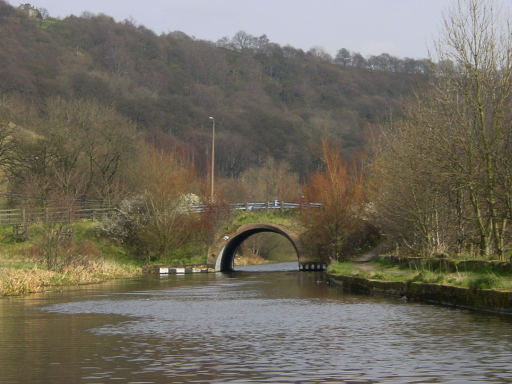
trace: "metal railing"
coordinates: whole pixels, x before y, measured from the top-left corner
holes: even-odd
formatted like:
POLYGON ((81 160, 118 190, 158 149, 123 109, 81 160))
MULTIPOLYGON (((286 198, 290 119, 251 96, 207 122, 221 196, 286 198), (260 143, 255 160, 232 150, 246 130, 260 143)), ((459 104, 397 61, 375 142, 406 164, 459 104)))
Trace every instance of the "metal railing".
MULTIPOLYGON (((290 209, 319 208, 323 205, 319 203, 297 203, 287 202, 276 200, 264 202, 249 202, 229 203, 230 208, 241 211, 271 210, 290 209)), ((206 211, 209 207, 209 204, 199 204, 197 205, 192 205, 188 210, 192 212, 198 212, 198 213, 206 211)))
POLYGON ((236 210, 257 210, 290 209, 316 208, 318 208, 322 205, 318 203, 294 203, 281 201, 277 200, 272 200, 274 201, 260 202, 232 203, 231 206, 236 210))

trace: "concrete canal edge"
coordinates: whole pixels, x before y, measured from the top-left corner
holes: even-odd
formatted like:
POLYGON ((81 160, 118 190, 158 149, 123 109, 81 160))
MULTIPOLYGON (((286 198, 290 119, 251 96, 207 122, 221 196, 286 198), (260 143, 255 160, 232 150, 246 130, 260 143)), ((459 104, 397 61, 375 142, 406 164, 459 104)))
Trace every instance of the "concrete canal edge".
POLYGON ((488 289, 471 289, 438 284, 411 282, 391 282, 372 280, 357 277, 326 274, 329 283, 348 292, 361 293, 372 295, 384 295, 405 298, 409 300, 434 304, 495 313, 501 314, 512 315, 512 292, 499 291, 488 289))
POLYGON ((204 265, 177 265, 179 266, 173 265, 149 265, 144 267, 143 271, 147 274, 171 275, 174 274, 182 274, 203 273, 214 272, 214 270, 209 268, 204 265))

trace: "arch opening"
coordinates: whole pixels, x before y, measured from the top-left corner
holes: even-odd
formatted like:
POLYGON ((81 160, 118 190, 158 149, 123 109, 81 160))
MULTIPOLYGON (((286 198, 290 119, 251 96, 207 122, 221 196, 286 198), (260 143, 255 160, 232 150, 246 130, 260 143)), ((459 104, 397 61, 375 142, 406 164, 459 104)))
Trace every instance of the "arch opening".
POLYGON ((243 242, 251 236, 260 233, 268 232, 280 234, 289 241, 293 247, 296 253, 299 264, 303 251, 302 252, 303 247, 298 236, 292 232, 280 226, 267 224, 251 224, 239 227, 231 237, 227 235, 223 237, 224 243, 220 251, 216 257, 215 264, 215 270, 223 272, 229 272, 234 270, 234 260, 236 251, 243 242))
MULTIPOLYGON (((276 263, 290 263, 297 264, 297 253, 290 240, 283 235, 273 232, 263 232, 252 235, 243 242, 235 253, 234 264, 234 269, 237 271, 253 265, 257 265, 270 264, 263 270, 273 270, 271 265, 276 263)), ((288 269, 293 267, 288 264, 288 269)), ((281 268, 285 266, 275 266, 281 268)))

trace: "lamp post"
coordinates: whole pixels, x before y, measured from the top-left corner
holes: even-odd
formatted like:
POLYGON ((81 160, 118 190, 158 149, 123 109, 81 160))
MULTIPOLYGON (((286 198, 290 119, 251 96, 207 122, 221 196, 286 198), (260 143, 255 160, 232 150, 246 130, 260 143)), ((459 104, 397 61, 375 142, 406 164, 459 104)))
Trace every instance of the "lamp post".
POLYGON ((215 149, 215 118, 211 116, 210 115, 209 119, 212 120, 212 148, 211 169, 211 195, 210 200, 212 204, 214 201, 214 169, 215 149))

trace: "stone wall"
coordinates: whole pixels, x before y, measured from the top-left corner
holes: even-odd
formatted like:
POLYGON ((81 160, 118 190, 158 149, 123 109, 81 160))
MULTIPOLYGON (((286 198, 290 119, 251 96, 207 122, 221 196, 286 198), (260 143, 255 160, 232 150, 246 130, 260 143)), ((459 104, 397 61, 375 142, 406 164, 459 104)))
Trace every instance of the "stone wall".
POLYGON ((401 282, 388 282, 364 279, 356 277, 328 275, 328 279, 331 284, 349 292, 372 294, 381 294, 405 298, 411 300, 423 302, 491 312, 512 315, 512 292, 507 292, 485 289, 473 289, 435 284, 412 282, 403 283, 401 282))

